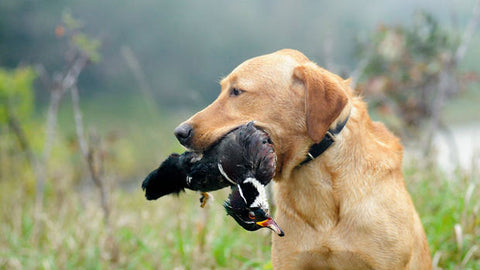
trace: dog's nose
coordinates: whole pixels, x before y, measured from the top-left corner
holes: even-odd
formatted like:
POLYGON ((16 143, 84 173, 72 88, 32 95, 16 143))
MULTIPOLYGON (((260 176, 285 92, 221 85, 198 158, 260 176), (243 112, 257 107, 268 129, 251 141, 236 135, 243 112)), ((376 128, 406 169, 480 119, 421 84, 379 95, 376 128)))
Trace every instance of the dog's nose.
POLYGON ((190 143, 193 136, 193 129, 190 125, 186 123, 183 123, 179 125, 179 126, 175 128, 174 133, 178 140, 181 144, 188 147, 188 146, 190 143))

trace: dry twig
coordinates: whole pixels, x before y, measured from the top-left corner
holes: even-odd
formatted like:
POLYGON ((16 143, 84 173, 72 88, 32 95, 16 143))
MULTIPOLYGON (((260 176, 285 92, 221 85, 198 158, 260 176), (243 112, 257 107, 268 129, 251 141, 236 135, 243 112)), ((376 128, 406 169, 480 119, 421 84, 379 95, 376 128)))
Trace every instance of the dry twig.
POLYGON ((77 86, 73 85, 71 88, 71 93, 74 116, 75 120, 75 124, 79 146, 83 156, 88 166, 89 173, 92 180, 99 191, 100 195, 101 206, 104 214, 104 221, 108 228, 109 225, 109 220, 110 210, 108 202, 108 196, 106 188, 103 179, 101 175, 100 169, 95 166, 95 147, 88 143, 85 136, 81 110, 79 103, 79 96, 77 86))
POLYGON ((61 78, 55 82, 51 90, 50 102, 47 115, 44 146, 39 168, 38 173, 39 178, 37 179, 36 188, 36 201, 35 205, 36 213, 40 213, 43 209, 43 201, 45 185, 45 181, 47 177, 47 169, 54 140, 56 134, 56 130, 58 111, 61 101, 64 95, 72 86, 76 84, 78 77, 89 61, 87 55, 80 54, 74 61, 73 63, 67 71, 61 78))

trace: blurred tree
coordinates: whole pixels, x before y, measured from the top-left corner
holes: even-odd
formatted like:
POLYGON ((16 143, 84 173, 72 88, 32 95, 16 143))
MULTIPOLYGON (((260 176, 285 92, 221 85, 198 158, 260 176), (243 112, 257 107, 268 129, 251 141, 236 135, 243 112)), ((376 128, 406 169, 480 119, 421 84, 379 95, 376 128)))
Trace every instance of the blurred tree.
MULTIPOLYGON (((477 73, 460 71, 458 64, 464 55, 458 55, 458 50, 465 44, 463 39, 441 27, 435 18, 426 12, 417 12, 411 27, 403 26, 389 26, 381 25, 373 35, 372 43, 362 47, 360 55, 367 55, 363 73, 365 79, 358 87, 370 102, 371 108, 379 114, 388 117, 393 128, 404 138, 418 138, 428 133, 426 152, 430 152, 431 133, 436 131, 440 127, 446 128, 442 120, 442 108, 445 103, 464 89, 468 84, 478 80, 477 73)), ((473 20, 478 20, 478 14, 474 12, 473 20)))
POLYGON ((50 76, 42 65, 38 65, 37 72, 41 80, 50 94, 50 103, 48 108, 45 126, 45 136, 41 153, 34 153, 31 146, 32 136, 27 134, 24 127, 31 122, 31 114, 34 105, 33 84, 36 74, 31 68, 18 68, 12 71, 5 70, 0 68, 0 131, 6 125, 18 140, 21 149, 25 154, 35 174, 36 182, 36 213, 42 213, 43 207, 45 184, 49 175, 48 171, 51 154, 56 137, 57 121, 59 108, 65 94, 69 92, 71 93, 79 146, 88 166, 88 170, 93 181, 99 190, 101 197, 101 205, 104 211, 105 220, 108 224, 109 209, 106 189, 101 176, 102 159, 101 154, 96 150, 101 148, 95 135, 92 140, 88 142, 83 131, 83 125, 79 103, 79 95, 77 87, 78 78, 83 70, 89 63, 98 62, 100 58, 99 49, 101 44, 99 40, 91 38, 82 31, 83 23, 73 18, 70 11, 63 12, 62 23, 55 28, 55 35, 60 39, 64 40, 68 44, 64 60, 65 67, 59 72, 55 72, 50 76))
POLYGON ((33 90, 33 82, 36 76, 36 75, 32 68, 28 67, 20 67, 13 70, 7 70, 0 67, 0 131, 7 127, 15 136, 23 153, 25 153, 27 159, 34 171, 38 168, 37 165, 38 165, 23 125, 27 125, 31 124, 31 115, 34 107, 33 90))
POLYGON ((55 31, 55 35, 60 39, 65 39, 69 44, 65 58, 65 69, 61 72, 56 72, 53 76, 49 76, 43 67, 39 67, 41 77, 50 93, 50 102, 47 114, 45 138, 43 153, 43 172, 38 180, 37 187, 37 206, 40 210, 42 205, 45 181, 46 179, 46 169, 50 156, 55 138, 58 114, 59 107, 65 94, 69 92, 71 93, 78 142, 82 154, 87 164, 90 176, 99 191, 101 206, 104 212, 104 219, 108 225, 110 209, 108 202, 108 195, 102 175, 103 160, 100 153, 102 148, 96 135, 92 135, 90 141, 88 141, 84 132, 84 126, 79 102, 79 92, 77 86, 78 78, 86 66, 90 63, 97 63, 100 59, 99 49, 101 44, 99 40, 91 38, 83 32, 83 23, 73 17, 70 11, 66 10, 63 14, 62 19, 62 23, 56 26, 55 31))

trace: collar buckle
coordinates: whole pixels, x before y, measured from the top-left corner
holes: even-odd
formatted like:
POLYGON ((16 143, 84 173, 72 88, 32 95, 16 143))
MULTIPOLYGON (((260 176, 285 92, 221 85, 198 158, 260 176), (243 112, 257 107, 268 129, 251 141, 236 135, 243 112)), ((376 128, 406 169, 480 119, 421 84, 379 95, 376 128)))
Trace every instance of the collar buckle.
POLYGON ((350 116, 346 116, 348 117, 342 122, 338 124, 337 125, 334 129, 329 129, 326 133, 322 140, 319 143, 312 145, 307 153, 307 157, 298 165, 301 166, 313 160, 327 150, 335 141, 335 135, 337 135, 342 131, 346 124, 350 116))

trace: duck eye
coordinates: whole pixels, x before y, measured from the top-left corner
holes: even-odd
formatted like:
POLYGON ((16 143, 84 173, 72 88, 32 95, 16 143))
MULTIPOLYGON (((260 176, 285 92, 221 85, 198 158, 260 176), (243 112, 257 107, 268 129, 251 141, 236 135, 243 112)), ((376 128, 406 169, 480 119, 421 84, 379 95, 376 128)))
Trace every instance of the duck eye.
POLYGON ((255 214, 254 213, 250 211, 248 214, 249 218, 253 220, 254 218, 255 220, 255 214))
POLYGON ((230 96, 238 96, 244 92, 245 91, 240 89, 234 88, 233 88, 230 93, 230 96))

